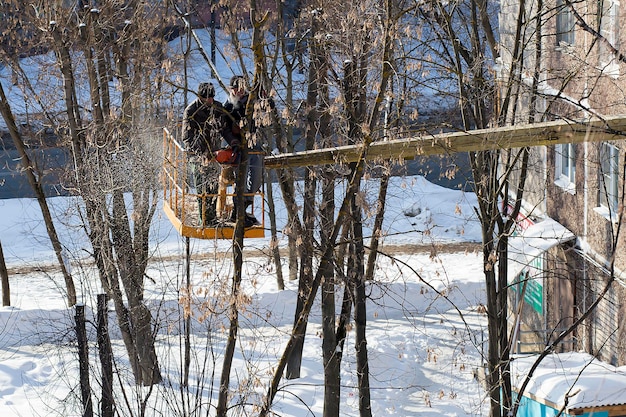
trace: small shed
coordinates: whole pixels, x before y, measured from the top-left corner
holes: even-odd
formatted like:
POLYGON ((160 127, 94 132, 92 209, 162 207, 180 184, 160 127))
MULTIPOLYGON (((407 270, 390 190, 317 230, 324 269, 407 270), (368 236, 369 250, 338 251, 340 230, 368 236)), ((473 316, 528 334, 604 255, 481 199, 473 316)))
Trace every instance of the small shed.
MULTIPOLYGON (((517 416, 522 417, 586 416, 601 417, 626 417, 626 367, 618 368, 598 360, 586 353, 569 352, 548 355, 534 372, 522 396, 517 416)), ((538 355, 514 357, 511 368, 514 396, 518 393, 531 367, 538 359, 538 355)))

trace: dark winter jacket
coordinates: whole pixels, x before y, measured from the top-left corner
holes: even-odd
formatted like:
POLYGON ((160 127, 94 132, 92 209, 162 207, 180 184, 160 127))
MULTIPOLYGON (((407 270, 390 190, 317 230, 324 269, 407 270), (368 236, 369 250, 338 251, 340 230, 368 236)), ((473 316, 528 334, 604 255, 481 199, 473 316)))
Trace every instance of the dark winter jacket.
POLYGON ((207 105, 200 99, 196 99, 185 109, 183 117, 183 126, 182 139, 187 151, 191 152, 197 155, 204 155, 211 156, 209 151, 214 151, 220 148, 222 139, 232 140, 232 135, 228 121, 229 118, 222 105, 218 102, 214 101, 212 105, 207 105))
MULTIPOLYGON (((237 140, 237 145, 238 147, 242 139, 240 127, 241 125, 241 120, 245 118, 246 107, 250 96, 247 93, 240 98, 231 93, 228 97, 223 106, 229 117, 227 119, 231 131, 237 140)), ((263 94, 260 103, 265 103, 265 105, 260 107, 262 109, 267 113, 275 108, 275 104, 273 100, 265 94, 263 94)), ((257 128, 256 118, 258 109, 255 109, 255 116, 250 122, 248 126, 249 132, 253 134, 256 132, 257 128)), ((253 145, 247 144, 252 148, 260 149, 262 145, 257 141, 253 145)), ((259 126, 269 125, 266 119, 262 119, 259 126)))
POLYGON ((242 139, 240 127, 241 120, 245 118, 246 107, 248 100, 248 94, 246 94, 238 100, 236 96, 230 94, 228 98, 224 103, 223 107, 228 115, 227 122, 231 133, 232 131, 234 143, 228 142, 230 146, 240 146, 241 140, 242 139))

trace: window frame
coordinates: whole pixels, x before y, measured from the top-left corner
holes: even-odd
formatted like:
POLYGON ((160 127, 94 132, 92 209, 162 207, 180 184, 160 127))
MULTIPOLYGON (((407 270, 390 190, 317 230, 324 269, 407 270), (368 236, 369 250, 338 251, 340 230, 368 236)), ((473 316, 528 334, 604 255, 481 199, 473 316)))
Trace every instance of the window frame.
MULTIPOLYGON (((597 0, 598 16, 598 22, 599 32, 614 48, 619 49, 619 16, 620 0, 597 0)), ((615 52, 611 49, 603 42, 598 42, 598 64, 599 68, 604 74, 615 77, 619 77, 619 64, 615 52)))
POLYGON ((568 45, 574 45, 575 41, 575 29, 574 14, 570 7, 566 4, 565 0, 556 0, 556 6, 557 10, 556 15, 556 47, 562 47, 568 45))
POLYGON ((620 149, 613 144, 606 142, 602 142, 599 147, 598 192, 598 212, 608 219, 612 220, 617 218, 617 211, 619 207, 619 197, 620 163, 619 161, 620 149))
POLYGON ((575 144, 571 143, 561 144, 555 145, 555 184, 570 193, 575 195, 576 163, 576 151, 575 144))

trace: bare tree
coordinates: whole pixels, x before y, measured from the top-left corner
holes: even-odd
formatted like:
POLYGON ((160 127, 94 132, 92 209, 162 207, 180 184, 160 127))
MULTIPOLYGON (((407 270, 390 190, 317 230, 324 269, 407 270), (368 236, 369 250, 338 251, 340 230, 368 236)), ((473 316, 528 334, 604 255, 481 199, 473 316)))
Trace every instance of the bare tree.
MULTIPOLYGON (((506 159, 501 151, 483 151, 470 154, 475 191, 478 198, 477 212, 482 228, 484 274, 487 293, 487 310, 489 335, 487 356, 488 374, 487 378, 492 417, 500 416, 501 411, 510 409, 512 396, 509 368, 510 347, 507 320, 508 309, 507 300, 507 238, 512 232, 522 201, 528 163, 528 148, 523 148, 509 153, 506 159), (502 199, 508 199, 509 189, 516 194, 513 209, 508 214, 502 211, 500 205, 502 199), (520 175, 514 180, 511 174, 513 166, 521 166, 520 175)), ((443 4, 427 4, 421 11, 427 22, 431 22, 433 31, 440 31, 441 49, 443 53, 438 55, 458 81, 458 91, 463 129, 486 128, 493 119, 498 120, 498 115, 493 116, 494 79, 488 71, 495 58, 492 53, 498 49, 492 34, 494 17, 490 12, 489 3, 472 1, 456 9, 443 4)))
MULTIPOLYGON (((520 1, 502 3, 500 43, 494 41, 496 9, 489 2, 471 1, 454 7, 440 3, 427 3, 419 7, 420 14, 431 29, 426 40, 434 40, 430 47, 437 58, 430 67, 443 69, 453 76, 455 87, 446 91, 458 94, 464 130, 538 121, 560 117, 579 119, 591 110, 585 104, 590 91, 581 92, 585 99, 575 100, 565 91, 582 89, 580 80, 596 77, 598 86, 602 85, 598 72, 590 77, 589 70, 596 61, 594 45, 599 41, 615 54, 617 49, 610 45, 578 15, 576 24, 597 38, 580 51, 571 45, 563 68, 550 68, 547 45, 554 41, 555 17, 568 8, 576 9, 574 3, 558 6, 542 2, 537 4, 520 1), (549 90, 546 85, 555 85, 549 90)), ((470 156, 475 190, 478 200, 477 213, 482 225, 484 274, 486 279, 489 338, 486 357, 488 390, 491 403, 491 416, 495 417, 517 411, 518 404, 513 402, 510 371, 511 339, 507 321, 510 310, 508 303, 508 240, 516 229, 516 222, 524 200, 529 197, 530 204, 541 204, 547 184, 542 180, 541 151, 527 147, 517 149, 473 152, 470 156)), ((562 27, 557 29, 557 36, 561 35, 562 27)), ((567 334, 575 330, 568 328, 567 334)), ((551 344, 546 350, 554 349, 551 344)))
MULTIPOLYGON (((75 305, 77 300, 76 291, 73 279, 67 267, 63 254, 63 248, 56 231, 56 229, 53 218, 47 203, 43 187, 39 179, 42 175, 26 151, 24 140, 17 127, 13 113, 2 86, 0 84, 0 113, 8 126, 11 137, 20 155, 26 176, 31 187, 35 193, 38 202, 41 209, 46 229, 52 245, 66 285, 68 304, 70 307, 75 305)), ((7 278, 7 298, 8 296, 8 276, 7 278)))
MULTIPOLYGON (((304 186, 302 217, 301 251, 298 293, 298 301, 294 321, 302 314, 307 295, 310 291, 314 272, 313 267, 315 214, 315 199, 317 184, 314 166, 306 170, 304 186)), ((319 18, 316 10, 310 14, 311 24, 311 37, 309 45, 311 64, 309 68, 306 101, 307 112, 305 130, 305 150, 312 150, 315 146, 318 133, 317 124, 319 117, 318 100, 320 100, 320 83, 324 80, 325 65, 323 51, 316 40, 319 23, 319 18)), ((287 377, 291 379, 300 377, 300 370, 302 359, 302 351, 305 341, 306 321, 295 342, 295 347, 290 354, 287 369, 287 377)))
MULTIPOLYGON (((372 53, 373 48, 368 45, 367 36, 354 38, 354 45, 348 41, 346 50, 341 50, 331 59, 331 53, 340 42, 341 36, 330 28, 338 28, 343 14, 333 15, 328 7, 340 7, 336 4, 325 3, 313 8, 307 18, 311 19, 309 45, 311 63, 308 76, 307 115, 311 121, 307 126, 307 147, 312 148, 320 139, 322 144, 338 142, 324 142, 324 130, 330 125, 340 126, 345 136, 335 137, 333 141, 359 143, 364 144, 363 159, 366 154, 367 145, 378 138, 380 107, 392 72, 388 64, 393 46, 393 33, 396 21, 388 18, 394 14, 390 2, 379 7, 385 20, 378 26, 372 22, 364 26, 359 14, 364 9, 374 5, 362 5, 346 12, 344 25, 348 25, 360 35, 368 33, 374 27, 380 31, 382 40, 376 53, 378 58, 373 65, 365 57, 372 53), (332 107, 332 98, 325 92, 331 81, 342 82, 333 66, 333 58, 342 62, 348 59, 355 63, 355 71, 348 75, 352 81, 343 80, 349 87, 341 88, 343 113, 336 120, 324 119, 331 113, 323 109, 332 107), (373 89, 378 94, 368 98, 368 71, 374 71, 379 77, 373 89), (329 42, 336 34, 338 43, 329 42), (319 119, 321 128, 316 128, 319 119), (356 51, 355 57, 350 51, 356 51)), ((353 270, 356 274, 346 285, 351 291, 346 290, 344 306, 359 305, 355 313, 359 328, 359 337, 356 342, 359 359, 360 408, 362 415, 369 415, 369 392, 364 313, 365 304, 362 235, 359 224, 361 206, 356 201, 361 179, 365 171, 365 158, 349 168, 350 183, 337 216, 329 227, 325 227, 321 237, 319 250, 322 255, 317 270, 310 281, 301 282, 299 288, 302 304, 298 311, 291 337, 272 380, 261 415, 268 413, 283 372, 303 338, 308 315, 321 283, 324 287, 323 294, 324 304, 328 310, 324 313, 325 331, 327 337, 335 333, 333 313, 329 306, 334 302, 334 292, 331 272, 335 263, 333 254, 339 231, 348 224, 354 241, 352 257, 357 267, 353 270), (356 300, 354 304, 346 302, 350 299, 356 300)), ((329 394, 326 398, 325 415, 337 415, 338 409, 329 402, 337 400, 337 368, 341 355, 336 355, 338 344, 343 344, 345 327, 338 330, 339 337, 324 348, 325 364, 334 363, 327 376, 327 389, 329 394)), ((322 222, 329 225, 330 209, 334 197, 328 191, 320 204, 321 212, 326 214, 322 222)), ((305 198, 304 211, 309 204, 314 209, 315 179, 309 172, 309 198, 305 198)), ((379 16, 374 13, 371 18, 375 19, 379 16)), ((305 225, 307 216, 303 214, 305 225)))
MULTIPOLYGON (((72 174, 67 186, 81 196, 84 227, 92 245, 92 255, 99 273, 101 284, 115 305, 117 317, 137 385, 151 385, 161 380, 155 348, 152 314, 144 302, 144 287, 145 271, 149 258, 148 238, 151 220, 157 205, 157 170, 159 166, 157 120, 161 111, 162 65, 165 58, 163 34, 167 13, 162 3, 147 4, 141 1, 128 1, 123 9, 116 2, 102 1, 98 8, 76 6, 66 7, 57 1, 44 1, 30 7, 17 2, 5 2, 5 6, 20 10, 21 26, 32 28, 31 41, 34 46, 45 45, 52 51, 57 71, 54 76, 63 80, 63 89, 48 87, 62 107, 53 109, 41 107, 55 131, 71 150, 73 163, 72 174)), ((24 83, 34 97, 42 97, 41 84, 24 83)))

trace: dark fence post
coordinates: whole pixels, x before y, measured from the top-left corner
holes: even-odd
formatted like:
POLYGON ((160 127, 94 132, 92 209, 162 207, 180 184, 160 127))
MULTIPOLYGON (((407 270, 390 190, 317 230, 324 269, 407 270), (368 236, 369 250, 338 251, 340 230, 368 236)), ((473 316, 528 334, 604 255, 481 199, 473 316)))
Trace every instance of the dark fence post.
POLYGON ((102 389, 101 412, 101 417, 114 417, 113 385, 113 374, 112 351, 108 330, 108 298, 106 294, 98 294, 97 299, 97 336, 99 353, 102 371, 102 389))
POLYGON ((77 304, 75 308, 75 315, 79 362, 81 393, 84 410, 83 417, 93 417, 93 406, 91 398, 91 392, 89 378, 88 345, 87 334, 86 335, 85 307, 81 304, 77 304))
POLYGON ((8 271, 6 266, 1 243, 0 241, 0 277, 2 284, 2 306, 11 306, 10 297, 10 291, 8 271))

